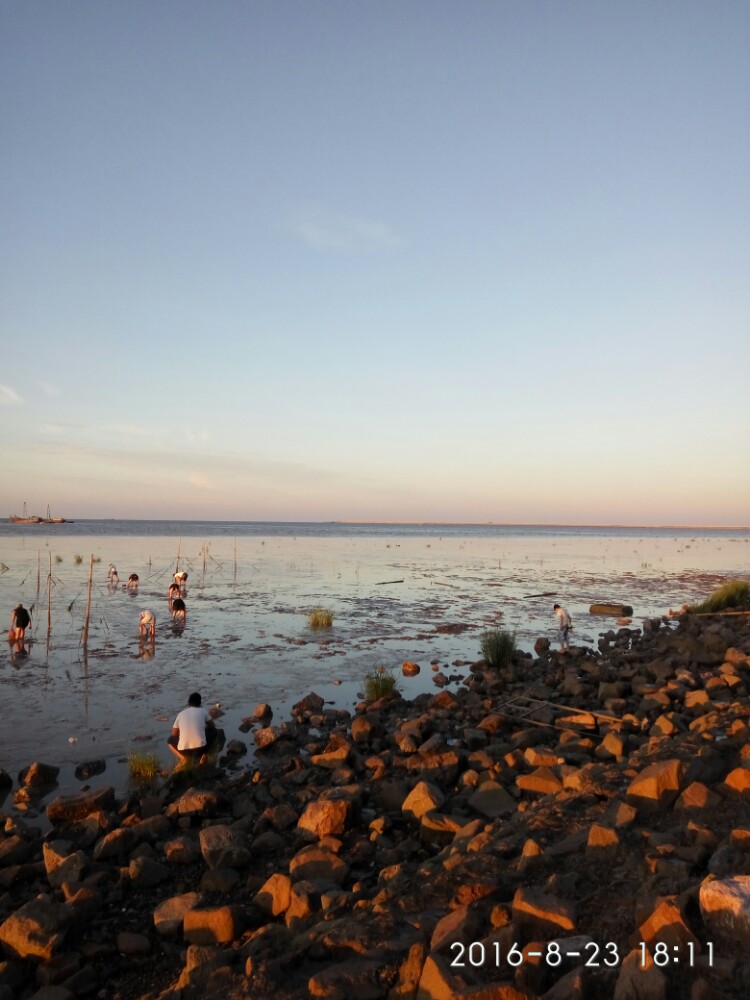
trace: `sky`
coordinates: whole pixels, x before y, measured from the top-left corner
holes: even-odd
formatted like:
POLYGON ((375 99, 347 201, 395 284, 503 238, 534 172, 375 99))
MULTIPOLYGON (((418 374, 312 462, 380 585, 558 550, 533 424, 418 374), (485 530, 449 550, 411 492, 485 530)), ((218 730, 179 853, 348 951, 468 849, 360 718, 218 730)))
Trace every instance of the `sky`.
POLYGON ((87 517, 748 525, 750 511, 750 5, 718 0, 450 0, 2 0, 0 24, 0 517, 22 512, 87 517))

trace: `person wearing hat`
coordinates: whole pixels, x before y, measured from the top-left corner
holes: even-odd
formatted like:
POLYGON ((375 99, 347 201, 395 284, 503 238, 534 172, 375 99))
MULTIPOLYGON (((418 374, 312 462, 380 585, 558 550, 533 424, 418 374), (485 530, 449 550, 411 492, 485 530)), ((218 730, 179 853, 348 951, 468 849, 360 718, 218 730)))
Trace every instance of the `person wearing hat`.
POLYGON ((9 635, 9 639, 14 640, 23 640, 25 636, 25 629, 31 627, 31 617, 28 610, 24 608, 23 604, 19 602, 14 609, 11 615, 9 635))

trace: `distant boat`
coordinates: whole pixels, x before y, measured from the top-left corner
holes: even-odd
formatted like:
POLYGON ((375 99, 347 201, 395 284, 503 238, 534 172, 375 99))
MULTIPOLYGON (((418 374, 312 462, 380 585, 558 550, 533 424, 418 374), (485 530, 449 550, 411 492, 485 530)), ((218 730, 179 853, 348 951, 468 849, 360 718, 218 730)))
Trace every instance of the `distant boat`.
POLYGON ((62 517, 51 517, 50 507, 48 504, 47 511, 47 516, 45 520, 44 518, 44 523, 66 523, 66 519, 62 517))
POLYGON ((47 517, 43 518, 37 515, 29 515, 27 511, 27 505, 24 501, 22 515, 10 515, 9 522, 15 524, 47 524, 68 523, 66 518, 61 517, 51 517, 49 504, 47 508, 47 517))
POLYGON ((42 518, 36 515, 28 515, 26 502, 23 503, 23 513, 21 516, 15 515, 10 515, 9 522, 17 524, 38 524, 43 522, 42 518))

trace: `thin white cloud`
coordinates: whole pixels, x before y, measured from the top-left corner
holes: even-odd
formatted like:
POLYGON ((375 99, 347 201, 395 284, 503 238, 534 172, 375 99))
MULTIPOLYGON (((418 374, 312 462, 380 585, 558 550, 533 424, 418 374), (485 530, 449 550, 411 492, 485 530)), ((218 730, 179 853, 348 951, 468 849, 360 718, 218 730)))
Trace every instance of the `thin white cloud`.
POLYGON ((149 430, 138 425, 126 424, 118 424, 107 425, 106 430, 108 432, 115 433, 126 436, 146 436, 150 434, 149 430))
POLYGON ((42 379, 36 379, 37 384, 45 395, 52 397, 56 397, 60 395, 60 389, 56 386, 42 379))
POLYGON ((63 425, 48 423, 44 423, 39 426, 40 433, 45 434, 58 435, 64 432, 65 429, 63 425))
POLYGON ((336 213, 321 206, 310 205, 303 208, 292 227, 297 236, 310 246, 318 250, 342 252, 392 249, 398 247, 401 242, 394 230, 386 224, 378 221, 336 213))
POLYGON ((16 405, 23 405, 24 401, 20 395, 11 387, 0 383, 0 405, 7 405, 11 406, 16 405))
POLYGON ((217 487, 216 483, 206 476, 198 473, 192 473, 187 476, 188 482, 197 488, 202 490, 215 491, 217 487))
POLYGON ((186 437, 189 444, 193 446, 207 443, 209 439, 209 433, 204 429, 196 433, 186 428, 186 437))

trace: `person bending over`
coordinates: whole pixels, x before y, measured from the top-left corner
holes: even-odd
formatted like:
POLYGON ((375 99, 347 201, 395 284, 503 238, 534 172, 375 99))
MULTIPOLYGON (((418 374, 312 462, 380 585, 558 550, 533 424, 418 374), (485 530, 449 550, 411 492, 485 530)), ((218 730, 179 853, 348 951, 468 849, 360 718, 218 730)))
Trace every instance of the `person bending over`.
POLYGON ((156 624, 155 617, 152 611, 148 610, 144 610, 140 612, 139 625, 139 634, 142 639, 148 635, 152 640, 155 636, 155 626, 156 624))
POLYGON ((9 635, 9 639, 14 640, 24 640, 26 629, 31 627, 31 618, 27 609, 25 609, 22 603, 18 603, 11 614, 9 635))
POLYGON ((167 741, 170 750, 181 760, 197 760, 200 764, 205 763, 206 757, 217 737, 215 725, 207 709, 203 707, 200 693, 194 692, 189 695, 187 707, 176 716, 170 736, 167 741))
POLYGON ((178 597, 172 600, 171 605, 172 616, 175 621, 184 623, 186 618, 186 606, 184 600, 178 597))

